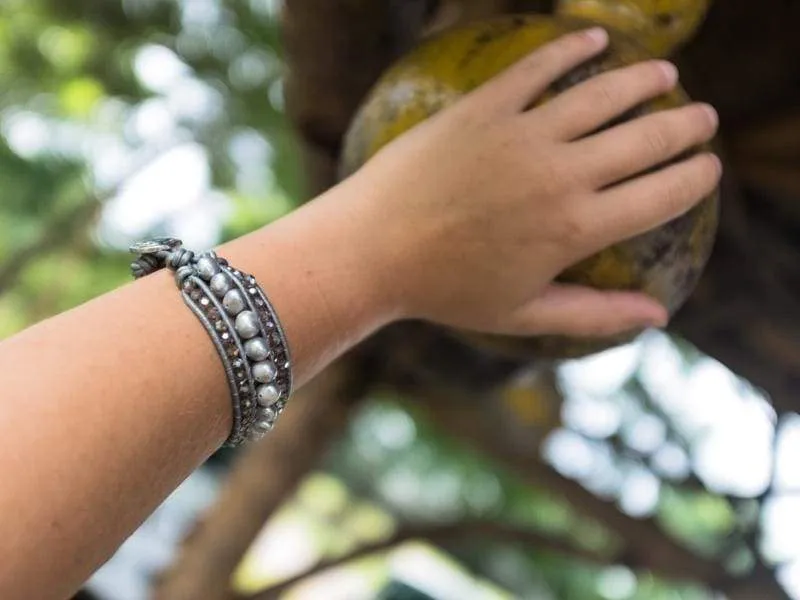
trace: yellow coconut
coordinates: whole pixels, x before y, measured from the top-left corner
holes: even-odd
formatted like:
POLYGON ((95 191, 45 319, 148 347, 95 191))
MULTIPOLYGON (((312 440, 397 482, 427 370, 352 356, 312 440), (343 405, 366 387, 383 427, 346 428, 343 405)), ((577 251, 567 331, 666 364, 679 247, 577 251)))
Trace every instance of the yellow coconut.
MULTIPOLYGON (((341 164, 341 177, 346 176, 359 168, 386 144, 470 91, 538 47, 563 35, 599 21, 607 25, 611 38, 609 48, 603 55, 576 69, 554 85, 538 102, 545 102, 555 94, 595 74, 668 52, 684 39, 698 24, 697 18, 672 21, 683 27, 683 34, 656 35, 654 30, 636 26, 618 13, 601 12, 605 4, 617 9, 624 4, 636 7, 640 3, 593 0, 566 0, 563 8, 593 18, 589 20, 565 15, 507 15, 452 28, 425 40, 386 71, 373 88, 358 111, 345 138, 341 164), (642 30, 644 45, 633 34, 642 30), (614 18, 599 18, 610 13, 614 18)), ((715 192, 686 214, 659 228, 605 249, 563 272, 557 280, 607 290, 638 290, 655 297, 673 314, 692 292, 709 258, 716 232, 718 213, 718 196, 715 192)), ((457 332, 466 342, 514 356, 555 359, 579 357, 630 341, 639 331, 613 338, 519 337, 457 332)), ((679 87, 673 92, 639 107, 621 119, 685 104, 690 100, 679 87)), ((678 0, 673 0, 672 5, 686 4, 678 0)))

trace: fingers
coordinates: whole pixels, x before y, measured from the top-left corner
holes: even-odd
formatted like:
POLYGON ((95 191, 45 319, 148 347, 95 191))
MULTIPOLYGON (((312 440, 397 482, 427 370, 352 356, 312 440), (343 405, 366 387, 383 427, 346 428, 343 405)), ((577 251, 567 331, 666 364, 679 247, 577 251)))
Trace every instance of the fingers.
POLYGON ((597 189, 623 180, 661 164, 687 150, 711 139, 717 130, 718 120, 713 108, 704 104, 697 104, 686 107, 657 112, 617 126, 575 143, 572 149, 582 157, 580 164, 587 165, 588 183, 597 189))
POLYGON ((712 192, 718 184, 722 169, 719 159, 711 153, 697 155, 654 172, 580 199, 574 208, 581 217, 581 224, 578 228, 583 232, 586 244, 584 248, 587 255, 624 239, 630 238, 655 228, 683 214, 712 192))
POLYGON ((677 82, 677 70, 672 64, 662 61, 649 61, 606 72, 591 78, 565 91, 534 111, 535 118, 546 126, 556 139, 570 141, 595 131, 611 120, 642 103, 665 93, 673 88, 677 82))
POLYGON ((568 34, 539 48, 478 88, 471 95, 471 101, 482 104, 485 109, 494 109, 503 112, 518 112, 529 106, 533 99, 540 95, 557 79, 575 67, 601 52, 608 43, 607 33, 599 27, 587 30, 568 34))
POLYGON ((652 298, 642 293, 601 291, 585 287, 560 284, 551 284, 544 293, 529 303, 514 316, 520 334, 533 335, 548 335, 553 334, 583 337, 596 337, 607 336, 650 327, 663 327, 669 319, 665 308, 652 298))

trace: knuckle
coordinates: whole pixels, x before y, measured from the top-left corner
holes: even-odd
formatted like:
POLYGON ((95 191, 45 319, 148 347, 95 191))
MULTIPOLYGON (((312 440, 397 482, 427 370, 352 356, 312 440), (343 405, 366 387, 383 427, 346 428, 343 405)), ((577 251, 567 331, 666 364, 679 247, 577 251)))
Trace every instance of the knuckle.
POLYGON ((654 120, 651 126, 644 131, 643 136, 643 146, 653 160, 657 160, 665 157, 670 154, 673 147, 673 142, 671 134, 674 130, 664 117, 654 120))
POLYGON ((589 233, 589 229, 586 220, 580 212, 574 209, 570 210, 565 209, 558 212, 557 224, 554 228, 554 232, 557 236, 557 241, 566 249, 571 250, 581 246, 585 243, 589 233))
POLYGON ((558 42, 552 42, 552 43, 537 50, 524 60, 520 66, 520 74, 526 77, 533 75, 541 76, 543 73, 558 69, 563 61, 562 57, 564 53, 563 47, 559 47, 558 42))
POLYGON ((592 44, 589 37, 582 33, 570 33, 562 36, 544 45, 530 55, 527 61, 531 68, 541 68, 548 65, 560 68, 587 54, 592 48, 592 44))
POLYGON ((527 77, 538 72, 553 59, 549 49, 545 47, 534 52, 525 58, 518 66, 517 72, 520 77, 527 77))
POLYGON ((571 189, 575 187, 576 179, 575 171, 567 160, 557 152, 549 155, 544 155, 541 151, 529 146, 524 153, 525 157, 519 166, 528 174, 530 184, 537 193, 549 198, 560 198, 571 189))
POLYGON ((601 110, 615 109, 620 103, 620 98, 617 90, 620 86, 621 81, 610 74, 608 77, 601 76, 596 78, 592 83, 589 101, 591 102, 590 106, 595 106, 601 110), (615 78, 618 83, 614 83, 615 78))
POLYGON ((502 123, 504 124, 492 128, 489 145, 497 151, 502 153, 507 160, 518 160, 527 162, 528 156, 531 150, 535 150, 524 129, 512 123, 502 123))
POLYGON ((665 187, 665 194, 668 205, 673 208, 677 209, 691 203, 694 200, 699 200, 702 195, 700 181, 700 171, 689 169, 682 169, 682 171, 678 176, 674 177, 671 183, 665 187))

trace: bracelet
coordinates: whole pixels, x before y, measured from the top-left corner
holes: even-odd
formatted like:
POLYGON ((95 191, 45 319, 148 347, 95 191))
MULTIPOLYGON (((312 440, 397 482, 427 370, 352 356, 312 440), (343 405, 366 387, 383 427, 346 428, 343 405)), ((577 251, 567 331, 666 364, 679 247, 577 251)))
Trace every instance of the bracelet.
POLYGON ((133 277, 139 279, 165 267, 175 271, 175 280, 185 302, 206 329, 223 364, 228 383, 233 409, 233 426, 224 446, 235 447, 247 441, 257 441, 272 429, 277 418, 282 412, 292 392, 292 377, 288 343, 273 307, 253 276, 230 266, 227 261, 211 251, 198 254, 183 248, 181 241, 173 238, 160 238, 136 243, 129 250, 139 256, 131 265, 133 277))

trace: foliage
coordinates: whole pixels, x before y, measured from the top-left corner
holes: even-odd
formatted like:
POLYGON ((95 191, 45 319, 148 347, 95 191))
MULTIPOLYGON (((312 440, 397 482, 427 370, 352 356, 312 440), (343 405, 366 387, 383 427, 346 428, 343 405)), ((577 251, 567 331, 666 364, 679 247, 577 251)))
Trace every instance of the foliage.
MULTIPOLYGON (((202 165, 186 176, 201 180, 206 164, 211 176, 187 202, 195 206, 218 193, 225 195, 225 218, 217 220, 210 242, 239 235, 286 212, 300 195, 300 176, 294 140, 283 117, 280 94, 281 66, 273 5, 262 3, 176 2, 164 0, 133 2, 17 0, 4 3, 0 20, 0 181, 4 199, 0 206, 0 256, 9 260, 0 264, 0 334, 5 335, 120 284, 127 278, 121 253, 130 239, 172 227, 164 210, 152 218, 130 218, 137 205, 153 206, 125 189, 135 187, 177 147, 198 149, 202 165), (101 202, 116 209, 100 218, 96 211, 76 212, 76 218, 65 222, 63 216, 81 205, 101 202), (26 248, 44 248, 27 256, 23 270, 9 263, 26 248), (8 282, 3 275, 11 267, 16 273, 8 282)), ((169 204, 168 190, 160 191, 160 182, 150 182, 147 190, 169 204)))

